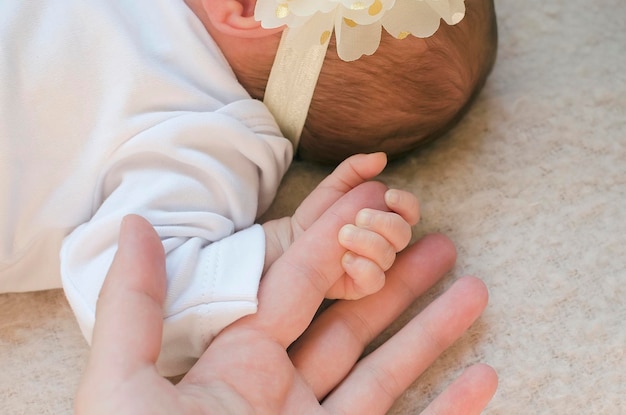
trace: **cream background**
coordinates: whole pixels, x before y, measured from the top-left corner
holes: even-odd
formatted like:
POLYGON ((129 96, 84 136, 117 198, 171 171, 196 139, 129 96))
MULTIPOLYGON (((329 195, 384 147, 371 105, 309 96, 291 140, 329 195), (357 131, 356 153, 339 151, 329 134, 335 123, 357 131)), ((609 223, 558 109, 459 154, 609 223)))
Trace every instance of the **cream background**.
MULTIPOLYGON (((394 415, 415 414, 465 367, 474 362, 485 362, 497 368, 501 386, 484 414, 626 414, 626 174, 626 3, 622 0, 496 0, 500 38, 499 59, 485 89, 472 109, 454 131, 425 149, 391 165, 381 178, 390 185, 414 191, 422 200, 423 220, 415 229, 416 236, 431 232, 443 232, 456 242, 459 254, 456 268, 398 321, 392 332, 459 277, 468 273, 482 277, 492 294, 489 307, 480 320, 413 385, 391 411, 394 415)), ((0 401, 2 414, 70 414, 73 394, 89 352, 61 292, 0 295, 0 401)), ((305 163, 294 164, 270 215, 288 214, 329 170, 305 163)))

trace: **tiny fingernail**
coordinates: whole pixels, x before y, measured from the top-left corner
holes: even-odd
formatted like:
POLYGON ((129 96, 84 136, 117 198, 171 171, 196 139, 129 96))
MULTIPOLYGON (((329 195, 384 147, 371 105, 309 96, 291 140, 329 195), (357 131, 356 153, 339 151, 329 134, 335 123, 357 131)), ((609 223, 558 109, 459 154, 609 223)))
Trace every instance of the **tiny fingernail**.
POLYGON ((343 255, 342 262, 345 264, 352 264, 355 260, 355 256, 352 252, 348 251, 343 255))
POLYGON ((372 223, 373 217, 372 212, 366 209, 360 211, 357 215, 355 222, 356 222, 357 226, 361 226, 365 227, 370 225, 372 223))
POLYGON ((348 224, 349 225, 344 225, 341 229, 339 235, 340 240, 347 241, 351 241, 355 239, 356 231, 354 225, 348 224))
POLYGON ((399 203, 400 197, 399 193, 395 190, 393 189, 389 189, 385 194, 386 202, 391 205, 394 205, 399 203))

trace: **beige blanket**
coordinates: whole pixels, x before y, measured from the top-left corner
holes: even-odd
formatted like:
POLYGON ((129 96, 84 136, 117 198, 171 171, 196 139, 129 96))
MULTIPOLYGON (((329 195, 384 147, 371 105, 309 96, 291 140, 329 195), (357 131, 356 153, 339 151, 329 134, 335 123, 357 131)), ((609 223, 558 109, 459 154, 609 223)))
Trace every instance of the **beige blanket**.
MULTIPOLYGON (((471 111, 454 131, 427 148, 391 165, 382 177, 390 185, 413 190, 422 200, 423 220, 415 229, 416 237, 431 232, 444 232, 456 242, 459 256, 456 268, 397 323, 398 327, 462 274, 482 276, 491 290, 490 306, 479 322, 414 385, 393 408, 391 414, 416 414, 466 366, 477 361, 492 364, 500 375, 500 389, 485 414, 626 414, 626 2, 622 0, 497 0, 500 34, 499 59, 488 84, 471 111)), ((61 291, 0 296, 0 413, 5 414, 71 414, 72 397, 88 352, 61 291)), ((270 214, 275 216, 288 214, 328 171, 324 168, 296 162, 270 214)))

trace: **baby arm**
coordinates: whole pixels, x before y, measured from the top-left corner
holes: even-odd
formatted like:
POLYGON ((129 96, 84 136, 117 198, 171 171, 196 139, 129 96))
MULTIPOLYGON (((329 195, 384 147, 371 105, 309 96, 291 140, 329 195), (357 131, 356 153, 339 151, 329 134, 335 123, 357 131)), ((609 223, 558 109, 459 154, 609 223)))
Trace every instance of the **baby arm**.
MULTIPOLYGON (((346 274, 327 293, 327 298, 341 298, 356 299, 377 291, 384 285, 384 273, 394 262, 396 253, 403 249, 409 243, 411 236, 411 226, 416 224, 419 218, 419 207, 417 199, 410 193, 394 189, 385 192, 385 204, 390 211, 386 212, 367 208, 360 211, 353 222, 346 224, 339 234, 339 244, 348 251, 343 256, 342 265, 346 274)), ((293 216, 270 221, 263 224, 266 236, 266 269, 334 203, 355 187, 373 178, 383 170, 386 164, 386 157, 384 153, 357 155, 349 158, 339 165, 300 205, 293 216)))
MULTIPOLYGON (((179 374, 189 369, 211 340, 221 329, 244 315, 256 312, 258 283, 262 273, 265 254, 264 243, 265 235, 260 225, 253 225, 258 212, 269 204, 291 158, 290 143, 278 135, 271 135, 273 120, 268 114, 267 123, 250 126, 220 112, 212 113, 180 113, 149 128, 120 145, 108 158, 94 192, 94 212, 64 240, 61 256, 62 275, 65 292, 85 338, 90 342, 95 316, 95 309, 101 285, 116 251, 120 222, 130 213, 142 216, 152 224, 161 239, 165 253, 168 284, 165 304, 163 342, 158 364, 161 374, 169 376, 179 374)), ((238 107, 257 104, 240 102, 238 107)))

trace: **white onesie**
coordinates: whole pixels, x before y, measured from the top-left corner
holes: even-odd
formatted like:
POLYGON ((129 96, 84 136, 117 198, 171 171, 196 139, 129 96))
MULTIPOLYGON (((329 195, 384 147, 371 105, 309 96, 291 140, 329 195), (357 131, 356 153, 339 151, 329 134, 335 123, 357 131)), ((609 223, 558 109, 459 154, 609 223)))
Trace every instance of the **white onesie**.
POLYGON ((0 13, 0 292, 48 289, 62 285, 84 335, 90 342, 98 293, 115 252, 121 219, 131 212, 145 217, 155 226, 167 253, 168 286, 164 317, 165 325, 159 368, 163 375, 175 375, 187 370, 221 328, 244 315, 255 312, 258 283, 264 265, 265 239, 262 227, 253 222, 270 204, 292 157, 291 144, 281 134, 266 106, 248 96, 201 22, 181 0, 1 0, 0 13))

